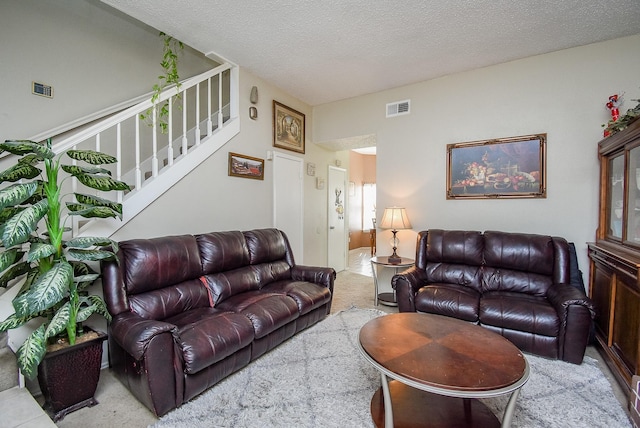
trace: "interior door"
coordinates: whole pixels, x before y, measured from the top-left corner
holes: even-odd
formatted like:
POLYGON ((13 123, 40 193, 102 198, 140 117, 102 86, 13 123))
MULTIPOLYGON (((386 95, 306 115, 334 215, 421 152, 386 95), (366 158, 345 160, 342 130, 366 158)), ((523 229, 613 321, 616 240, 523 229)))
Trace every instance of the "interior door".
POLYGON ((345 216, 347 212, 346 205, 346 183, 347 177, 345 169, 329 166, 327 185, 328 193, 328 265, 339 272, 345 269, 347 264, 347 229, 345 225, 345 216))
POLYGON ((303 250, 303 209, 304 205, 303 192, 303 159, 274 151, 273 161, 274 181, 274 227, 285 232, 288 238, 297 264, 303 264, 304 257, 303 250))

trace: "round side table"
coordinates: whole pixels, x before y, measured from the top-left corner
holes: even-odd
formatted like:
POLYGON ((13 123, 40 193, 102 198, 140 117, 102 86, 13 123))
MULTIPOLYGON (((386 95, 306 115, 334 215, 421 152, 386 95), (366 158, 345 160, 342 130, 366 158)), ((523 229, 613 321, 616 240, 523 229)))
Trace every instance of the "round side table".
POLYGON ((374 302, 377 307, 379 303, 388 306, 397 306, 395 295, 395 292, 389 292, 379 293, 377 271, 377 267, 380 266, 384 268, 395 268, 395 274, 397 274, 400 268, 406 269, 414 264, 414 260, 409 258, 402 257, 399 263, 388 263, 388 256, 377 256, 371 258, 371 264, 375 287, 375 297, 374 302))

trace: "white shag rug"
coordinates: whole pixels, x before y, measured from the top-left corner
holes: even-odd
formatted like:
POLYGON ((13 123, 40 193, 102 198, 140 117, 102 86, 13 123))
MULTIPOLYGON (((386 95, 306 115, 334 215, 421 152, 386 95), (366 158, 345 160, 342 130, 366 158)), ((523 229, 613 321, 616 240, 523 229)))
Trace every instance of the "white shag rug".
MULTIPOLYGON (((287 341, 186 404, 162 417, 153 427, 158 428, 180 427, 260 427, 373 427, 370 412, 370 399, 380 384, 379 374, 360 354, 357 345, 359 328, 369 320, 386 314, 380 311, 353 308, 333 315, 287 341)), ((613 393, 609 383, 600 370, 598 361, 586 356, 580 366, 560 361, 554 361, 526 354, 531 368, 531 377, 521 390, 511 427, 528 427, 534 428, 568 427, 602 428, 632 427, 628 417, 613 393)), ((501 419, 508 397, 505 396, 482 400, 501 419)))

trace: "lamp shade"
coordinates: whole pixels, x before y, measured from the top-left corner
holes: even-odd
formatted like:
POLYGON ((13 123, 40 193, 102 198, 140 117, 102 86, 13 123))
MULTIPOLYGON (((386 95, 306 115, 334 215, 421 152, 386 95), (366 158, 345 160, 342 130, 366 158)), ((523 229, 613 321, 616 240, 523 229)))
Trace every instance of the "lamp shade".
POLYGON ((408 229, 412 227, 407 215, 405 208, 397 207, 387 207, 384 211, 381 222, 379 227, 383 229, 391 229, 393 230, 408 229))

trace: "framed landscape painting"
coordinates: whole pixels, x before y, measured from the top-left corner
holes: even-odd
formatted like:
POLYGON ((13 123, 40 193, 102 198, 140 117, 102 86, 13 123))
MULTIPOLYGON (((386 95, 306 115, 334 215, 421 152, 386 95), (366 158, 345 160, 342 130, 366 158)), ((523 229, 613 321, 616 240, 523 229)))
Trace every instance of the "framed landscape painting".
POLYGON ((273 103, 273 146, 305 154, 305 115, 274 100, 273 103))
POLYGON ((228 175, 238 177, 262 180, 264 179, 264 160, 262 159, 230 152, 229 155, 228 175))
POLYGON ((451 144, 447 145, 447 184, 446 195, 447 199, 480 198, 546 198, 546 134, 537 134, 524 136, 451 144))

